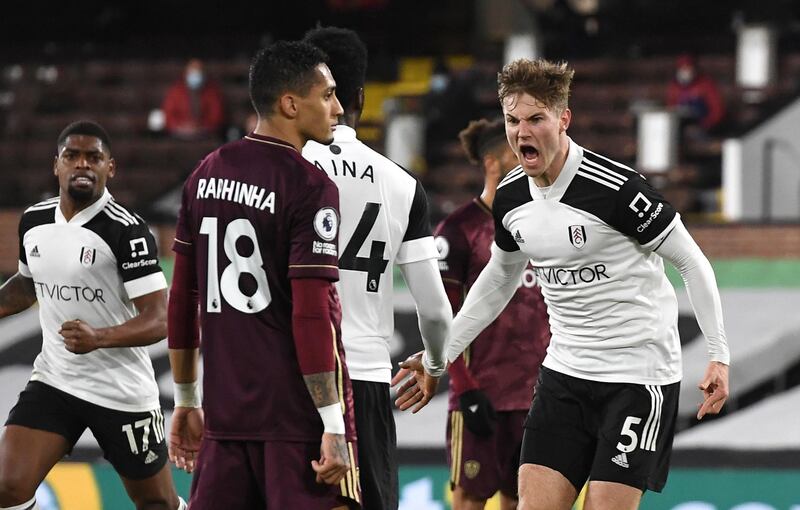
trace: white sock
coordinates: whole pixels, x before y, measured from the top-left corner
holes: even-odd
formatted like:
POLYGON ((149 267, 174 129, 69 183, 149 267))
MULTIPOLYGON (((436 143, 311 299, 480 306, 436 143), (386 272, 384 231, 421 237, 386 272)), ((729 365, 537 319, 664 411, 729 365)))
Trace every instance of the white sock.
POLYGON ((40 510, 40 507, 36 504, 36 499, 35 497, 30 500, 22 504, 11 507, 0 507, 0 510, 40 510))
POLYGON ((188 505, 179 495, 179 505, 177 509, 178 510, 187 510, 188 506, 188 505))

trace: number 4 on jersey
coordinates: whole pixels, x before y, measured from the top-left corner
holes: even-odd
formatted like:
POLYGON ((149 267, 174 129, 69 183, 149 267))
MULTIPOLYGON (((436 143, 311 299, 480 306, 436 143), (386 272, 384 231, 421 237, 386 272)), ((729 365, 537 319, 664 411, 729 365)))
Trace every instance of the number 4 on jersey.
POLYGON ((386 243, 382 241, 373 240, 370 246, 370 257, 359 257, 358 253, 365 242, 376 221, 381 205, 377 203, 367 202, 362 215, 352 235, 339 260, 339 269, 367 272, 366 292, 378 292, 380 279, 388 264, 388 260, 382 258, 386 243))

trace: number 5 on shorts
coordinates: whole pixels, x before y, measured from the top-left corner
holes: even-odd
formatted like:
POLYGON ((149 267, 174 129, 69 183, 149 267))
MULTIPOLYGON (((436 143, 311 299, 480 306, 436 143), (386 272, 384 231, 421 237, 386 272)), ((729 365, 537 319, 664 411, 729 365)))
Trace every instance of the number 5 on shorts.
POLYGON ((621 442, 617 442, 616 448, 623 453, 629 453, 636 449, 638 442, 638 436, 635 431, 631 429, 632 426, 641 423, 641 418, 631 416, 627 416, 625 420, 620 433, 622 436, 626 436, 630 438, 630 443, 626 445, 621 442))

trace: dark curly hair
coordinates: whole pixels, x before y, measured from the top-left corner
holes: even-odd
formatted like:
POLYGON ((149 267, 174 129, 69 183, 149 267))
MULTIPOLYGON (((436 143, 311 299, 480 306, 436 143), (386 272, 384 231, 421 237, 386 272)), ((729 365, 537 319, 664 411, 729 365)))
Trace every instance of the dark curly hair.
POLYGON ((475 164, 480 164, 484 156, 491 151, 497 146, 507 144, 504 123, 502 119, 498 119, 491 121, 484 119, 471 121, 468 126, 459 133, 459 137, 462 147, 470 161, 475 164))
POLYGON ((328 55, 327 63, 336 82, 336 96, 345 108, 353 107, 357 101, 359 90, 363 88, 365 84, 368 53, 366 47, 356 32, 348 29, 333 27, 319 27, 306 32, 303 41, 318 47, 328 55))
POLYGON ((251 63, 249 74, 249 89, 251 101, 259 116, 268 115, 272 110, 276 101, 284 93, 290 91, 305 96, 316 81, 315 69, 318 65, 327 62, 327 55, 317 47, 305 42, 298 42, 278 41, 258 51, 251 63))

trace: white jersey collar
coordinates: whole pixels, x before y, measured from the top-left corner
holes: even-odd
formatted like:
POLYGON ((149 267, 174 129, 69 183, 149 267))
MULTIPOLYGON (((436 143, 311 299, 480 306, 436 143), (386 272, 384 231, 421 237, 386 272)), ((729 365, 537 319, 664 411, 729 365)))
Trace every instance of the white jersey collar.
POLYGON ((358 141, 357 138, 356 130, 347 125, 340 124, 335 127, 334 132, 334 138, 333 143, 350 142, 354 142, 358 141))
POLYGON ((88 207, 75 214, 68 222, 63 214, 61 207, 60 200, 55 212, 55 224, 68 224, 77 226, 81 226, 89 221, 101 211, 112 198, 112 197, 106 187, 103 192, 100 198, 88 207))
MULTIPOLYGON (((561 171, 547 193, 547 199, 554 200, 560 200, 563 196, 578 170, 580 164, 583 158, 583 148, 577 144, 569 137, 569 145, 567 158, 561 171)), ((528 177, 529 186, 532 197, 537 200, 544 200, 545 198, 535 183, 533 178, 528 177)))

